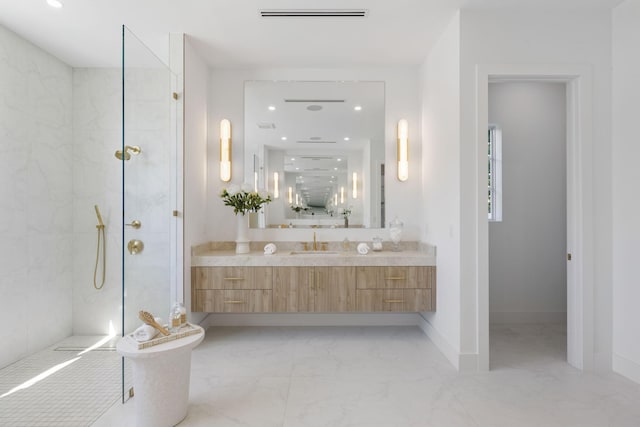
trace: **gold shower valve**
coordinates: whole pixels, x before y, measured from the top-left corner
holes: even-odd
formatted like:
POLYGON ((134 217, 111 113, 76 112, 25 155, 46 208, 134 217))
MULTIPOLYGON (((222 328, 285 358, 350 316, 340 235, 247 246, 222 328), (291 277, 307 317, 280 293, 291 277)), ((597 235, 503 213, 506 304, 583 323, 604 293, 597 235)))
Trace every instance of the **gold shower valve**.
POLYGON ((129 226, 135 229, 140 229, 141 227, 141 222, 138 220, 134 220, 130 223, 124 225, 127 226, 129 226))
POLYGON ((129 241, 127 246, 128 250, 131 255, 135 255, 140 253, 144 250, 144 245, 142 241, 135 239, 129 241))

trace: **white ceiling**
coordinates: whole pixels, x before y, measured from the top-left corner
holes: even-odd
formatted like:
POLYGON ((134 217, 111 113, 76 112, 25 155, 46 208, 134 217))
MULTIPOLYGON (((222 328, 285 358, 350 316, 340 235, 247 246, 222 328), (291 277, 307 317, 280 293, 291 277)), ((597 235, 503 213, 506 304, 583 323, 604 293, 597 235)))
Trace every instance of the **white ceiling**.
POLYGON ((421 63, 432 44, 458 8, 515 8, 552 10, 556 9, 585 8, 610 9, 623 0, 304 0, 62 0, 65 6, 61 9, 50 8, 44 0, 0 0, 0 23, 74 67, 101 66, 116 66, 120 65, 121 25, 126 25, 159 56, 166 61, 168 49, 168 34, 172 32, 188 33, 199 52, 212 67, 314 67, 415 64, 421 63), (369 10, 367 18, 260 18, 259 9, 300 9, 352 8, 369 10))

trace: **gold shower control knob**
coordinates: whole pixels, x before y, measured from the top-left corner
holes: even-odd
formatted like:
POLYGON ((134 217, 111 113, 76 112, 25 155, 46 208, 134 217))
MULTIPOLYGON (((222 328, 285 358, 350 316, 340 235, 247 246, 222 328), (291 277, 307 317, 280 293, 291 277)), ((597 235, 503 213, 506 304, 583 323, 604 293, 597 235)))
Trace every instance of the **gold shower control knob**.
POLYGON ((130 240, 128 243, 127 248, 130 254, 134 255, 138 254, 142 252, 144 248, 144 245, 142 241, 135 239, 134 240, 130 240))
POLYGON ((138 220, 134 220, 130 223, 124 225, 129 226, 135 229, 137 229, 141 228, 141 222, 138 220))

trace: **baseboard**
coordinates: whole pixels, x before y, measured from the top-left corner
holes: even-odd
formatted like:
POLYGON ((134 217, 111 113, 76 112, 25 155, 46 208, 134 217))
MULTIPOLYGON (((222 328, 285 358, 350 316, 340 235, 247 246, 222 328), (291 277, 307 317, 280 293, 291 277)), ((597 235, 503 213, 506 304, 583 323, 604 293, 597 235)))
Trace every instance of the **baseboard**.
POLYGON ((635 382, 640 384, 640 364, 637 363, 617 354, 613 354, 612 360, 613 364, 613 371, 635 382))
MULTIPOLYGON (((455 348, 433 327, 429 321, 422 316, 419 316, 419 321, 418 325, 427 336, 443 354, 447 359, 457 370, 461 369, 461 356, 455 348)), ((465 368, 467 365, 466 359, 464 362, 465 368)))
POLYGON ((215 326, 417 326, 421 317, 416 313, 361 313, 353 314, 317 313, 223 313, 211 313, 199 324, 204 328, 215 326))
POLYGON ((567 312, 491 312, 489 316, 489 320, 491 324, 498 324, 513 323, 517 324, 526 323, 559 323, 566 324, 567 320, 567 312))

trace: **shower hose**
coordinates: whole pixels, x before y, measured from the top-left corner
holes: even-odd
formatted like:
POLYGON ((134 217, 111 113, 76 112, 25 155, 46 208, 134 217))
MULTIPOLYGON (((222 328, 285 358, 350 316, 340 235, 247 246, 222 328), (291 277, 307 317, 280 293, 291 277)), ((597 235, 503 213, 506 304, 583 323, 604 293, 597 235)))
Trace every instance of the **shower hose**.
POLYGON ((105 280, 106 259, 105 246, 105 225, 96 225, 97 233, 97 241, 96 258, 93 279, 93 285, 96 290, 100 290, 103 288, 105 280), (99 263, 100 256, 100 252, 102 252, 102 277, 99 286, 97 283, 97 274, 99 263), (102 241, 102 247, 100 246, 102 241))

